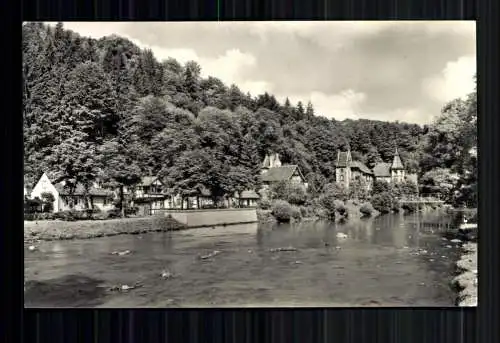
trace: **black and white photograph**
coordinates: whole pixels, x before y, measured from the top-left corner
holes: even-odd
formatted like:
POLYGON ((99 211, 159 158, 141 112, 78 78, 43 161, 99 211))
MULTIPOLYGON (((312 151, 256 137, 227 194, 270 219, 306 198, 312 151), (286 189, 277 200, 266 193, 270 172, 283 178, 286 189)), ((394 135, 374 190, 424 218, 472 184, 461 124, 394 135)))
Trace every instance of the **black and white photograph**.
POLYGON ((194 22, 23 22, 22 27, 23 126, 24 146, 24 305, 31 308, 186 308, 311 307, 438 307, 477 306, 477 173, 476 23, 472 21, 280 21, 194 22))

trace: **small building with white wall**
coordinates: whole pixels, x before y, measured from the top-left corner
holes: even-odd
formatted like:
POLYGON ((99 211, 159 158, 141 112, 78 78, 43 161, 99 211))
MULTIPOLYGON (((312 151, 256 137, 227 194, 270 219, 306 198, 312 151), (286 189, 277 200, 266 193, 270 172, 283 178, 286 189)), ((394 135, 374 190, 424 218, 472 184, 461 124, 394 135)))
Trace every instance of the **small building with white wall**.
POLYGON ((53 184, 45 172, 34 187, 30 195, 31 200, 36 198, 43 199, 42 196, 45 193, 51 193, 54 197, 53 208, 53 212, 57 212, 74 209, 77 210, 82 210, 87 208, 86 201, 90 200, 93 206, 103 211, 106 211, 114 208, 112 197, 112 192, 99 187, 95 183, 86 193, 83 186, 79 184, 74 191, 70 194, 69 190, 64 185, 64 183, 53 184))

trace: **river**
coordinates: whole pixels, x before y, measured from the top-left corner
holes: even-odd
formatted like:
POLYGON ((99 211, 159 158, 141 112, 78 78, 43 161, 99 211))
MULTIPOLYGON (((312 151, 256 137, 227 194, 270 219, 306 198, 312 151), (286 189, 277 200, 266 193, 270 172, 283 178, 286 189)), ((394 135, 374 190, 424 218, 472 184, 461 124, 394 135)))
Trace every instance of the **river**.
POLYGON ((254 224, 137 235, 125 235, 85 240, 41 242, 36 251, 29 251, 25 246, 25 307, 142 307, 311 306, 454 306, 454 295, 449 285, 455 270, 454 263, 459 257, 459 245, 448 242, 442 235, 453 219, 441 212, 428 212, 404 216, 400 214, 385 215, 374 219, 355 219, 343 224, 323 222, 309 222, 294 224, 254 224), (126 291, 112 289, 123 285, 140 286, 126 291), (116 255, 111 252, 130 250, 130 255, 116 255), (294 247, 296 251, 274 251, 284 247, 294 247), (336 238, 339 232, 347 234, 347 238, 336 238), (201 259, 216 250, 220 253, 201 259))

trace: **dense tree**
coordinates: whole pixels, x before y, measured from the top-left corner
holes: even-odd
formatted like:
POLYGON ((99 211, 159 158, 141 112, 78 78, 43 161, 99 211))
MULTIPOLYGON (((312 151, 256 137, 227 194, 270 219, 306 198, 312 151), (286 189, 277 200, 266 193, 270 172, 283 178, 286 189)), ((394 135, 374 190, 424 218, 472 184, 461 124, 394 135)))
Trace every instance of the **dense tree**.
POLYGON ((159 96, 163 93, 163 66, 157 62, 151 50, 144 50, 141 54, 139 60, 134 76, 134 84, 139 96, 146 96, 150 95, 159 96))
POLYGON ((206 79, 201 80, 200 84, 200 88, 202 96, 202 100, 205 106, 215 107, 221 109, 225 109, 231 107, 232 103, 230 97, 228 97, 228 91, 226 85, 219 79, 211 76, 206 79))
POLYGON ((306 113, 306 117, 310 118, 314 116, 315 113, 314 110, 312 103, 309 101, 307 105, 305 115, 306 113))
MULTIPOLYGON (((64 182, 64 186, 68 191, 70 195, 74 193, 78 185, 82 185, 87 196, 93 181, 97 179, 99 171, 99 165, 97 159, 97 146, 86 140, 86 134, 78 131, 74 131, 73 136, 63 140, 61 143, 54 147, 53 152, 49 159, 52 171, 55 176, 54 183, 64 182)), ((86 201, 86 206, 90 206, 90 202, 86 201)))
POLYGON ((433 124, 428 127, 428 131, 423 142, 422 155, 419 165, 419 172, 421 176, 422 192, 441 192, 445 198, 456 205, 477 206, 477 157, 476 153, 477 145, 477 93, 475 89, 466 99, 456 99, 446 104, 443 108, 441 115, 437 117, 433 124))
POLYGON ((57 130, 59 134, 72 135, 72 130, 79 130, 85 133, 89 141, 100 142, 108 134, 115 135, 118 122, 119 119, 116 112, 116 97, 110 80, 107 74, 105 74, 99 64, 92 62, 85 62, 74 68, 69 74, 63 88, 64 93, 58 113, 60 125, 71 130, 63 133, 61 129, 57 130))
POLYGON ((303 119, 305 115, 305 112, 303 104, 300 100, 297 104, 296 113, 297 113, 296 116, 298 120, 303 119))
POLYGON ((125 215, 125 198, 124 187, 130 188, 138 183, 142 175, 141 170, 134 159, 130 157, 124 140, 119 138, 108 141, 100 147, 99 155, 101 158, 99 162, 100 168, 99 177, 105 184, 119 190, 119 203, 118 208, 120 209, 122 217, 125 215))

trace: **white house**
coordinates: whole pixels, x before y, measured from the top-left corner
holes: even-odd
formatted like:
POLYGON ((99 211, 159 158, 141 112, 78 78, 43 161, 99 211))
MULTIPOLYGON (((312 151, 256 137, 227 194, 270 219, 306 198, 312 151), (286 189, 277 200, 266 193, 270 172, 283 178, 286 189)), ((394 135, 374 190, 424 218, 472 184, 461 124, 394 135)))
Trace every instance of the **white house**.
POLYGON ((110 191, 94 186, 90 187, 87 194, 87 198, 85 196, 85 190, 82 185, 78 185, 72 194, 64 187, 64 183, 54 184, 51 182, 46 173, 44 173, 39 180, 33 189, 30 196, 32 199, 37 198, 42 199, 42 193, 50 193, 54 196, 53 211, 56 212, 73 209, 78 210, 82 210, 86 208, 86 201, 89 197, 93 205, 101 210, 105 211, 114 208, 112 201, 112 194, 110 191))
POLYGON ((37 198, 42 199, 42 193, 50 193, 54 196, 53 209, 54 212, 60 212, 60 199, 59 192, 49 179, 46 173, 43 173, 39 180, 34 187, 30 195, 30 198, 33 199, 37 198))

